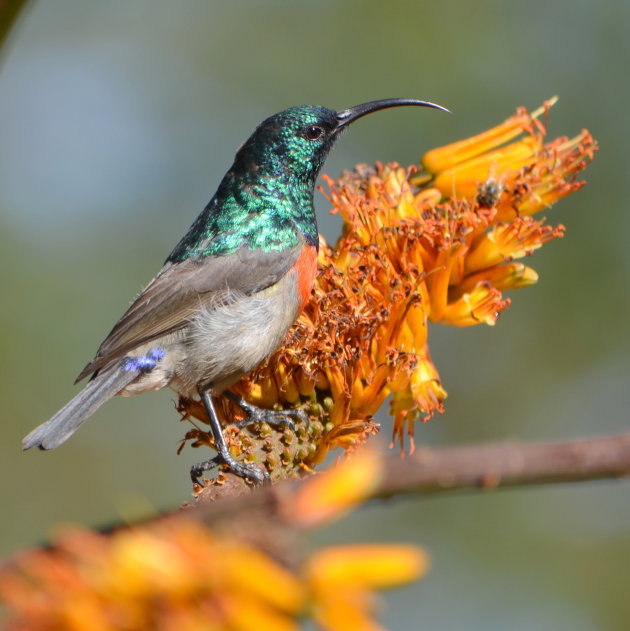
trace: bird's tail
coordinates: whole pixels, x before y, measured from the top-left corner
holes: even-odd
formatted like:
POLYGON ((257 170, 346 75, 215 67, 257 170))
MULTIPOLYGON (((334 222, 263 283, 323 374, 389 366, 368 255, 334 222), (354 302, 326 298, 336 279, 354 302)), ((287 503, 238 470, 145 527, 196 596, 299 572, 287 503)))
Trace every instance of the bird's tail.
POLYGON ((136 377, 138 373, 134 371, 126 371, 119 367, 115 367, 99 374, 89 382, 77 395, 49 420, 37 427, 23 439, 23 450, 35 447, 44 450, 48 450, 56 448, 68 439, 101 405, 114 396, 136 377))

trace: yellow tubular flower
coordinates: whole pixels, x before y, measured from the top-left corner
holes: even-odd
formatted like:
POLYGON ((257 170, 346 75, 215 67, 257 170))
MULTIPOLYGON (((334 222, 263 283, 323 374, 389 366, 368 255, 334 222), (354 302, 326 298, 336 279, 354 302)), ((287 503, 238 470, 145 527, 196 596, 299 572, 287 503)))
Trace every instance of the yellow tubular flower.
POLYGON ((521 263, 505 263, 507 264, 497 265, 478 272, 467 275, 462 282, 457 285, 456 290, 452 290, 451 295, 451 299, 458 297, 473 290, 479 282, 488 282, 496 289, 500 291, 511 289, 517 289, 529 286, 535 284, 538 279, 538 274, 531 268, 521 263))
MULTIPOLYGON (((528 131, 533 137, 536 121, 542 114, 546 114, 551 107, 557 102, 558 97, 554 97, 530 114, 522 107, 517 109, 516 113, 501 124, 481 134, 427 152, 422 159, 422 164, 425 170, 429 173, 435 174, 446 171, 463 162, 469 161, 498 147, 521 135, 524 131, 528 131)), ((538 127, 542 136, 545 131, 543 127, 538 127)))
POLYGON ((456 198, 467 198, 474 197, 481 183, 492 177, 496 177, 496 173, 502 173, 504 183, 507 184, 516 178, 520 169, 531 163, 542 146, 542 142, 535 138, 527 138, 518 142, 472 159, 440 173, 435 178, 433 185, 445 195, 451 195, 456 198))
POLYGON ((362 630, 383 630, 370 615, 375 605, 371 590, 395 587, 421 577, 428 570, 428 558, 422 549, 407 545, 368 545, 336 546, 316 552, 306 565, 306 574, 311 585, 315 603, 314 616, 323 628, 331 631, 362 630))
POLYGON ((358 544, 326 548, 313 555, 309 563, 308 572, 313 582, 319 584, 321 589, 331 588, 336 591, 345 585, 373 589, 391 588, 417 579, 427 571, 429 563, 426 554, 417 547, 408 545, 391 545, 358 544))
MULTIPOLYGON (((560 138, 545 143, 546 130, 544 122, 555 99, 530 114, 521 108, 503 123, 485 133, 427 152, 421 161, 422 168, 377 163, 375 167, 361 165, 334 181, 324 176, 327 198, 344 223, 341 237, 333 248, 321 240, 318 278, 310 301, 282 346, 265 364, 239 382, 233 390, 257 405, 281 408, 301 407, 311 416, 312 427, 291 444, 266 437, 265 453, 233 443, 236 454, 243 451, 250 462, 281 463, 282 470, 271 471, 277 478, 307 470, 323 461, 330 450, 339 447, 352 451, 379 428, 371 418, 390 395, 395 439, 402 444, 405 431, 413 438, 414 421, 442 412, 446 393, 428 351, 428 321, 455 326, 492 325, 511 302, 502 292, 534 285, 538 277, 533 269, 517 261, 564 233, 564 226, 551 226, 531 216, 584 185, 575 178, 592 159, 597 145, 586 130, 572 139, 560 138)), ((185 402, 179 407, 188 415, 204 419, 203 407, 185 402)), ((240 412, 232 406, 219 407, 225 424, 240 412)), ((199 429, 188 434, 198 445, 211 443, 199 429)))
POLYGON ((548 241, 564 235, 564 226, 551 227, 543 225, 543 220, 537 221, 530 217, 517 217, 514 221, 508 224, 499 224, 484 234, 469 250, 465 263, 465 270, 467 274, 492 267, 503 262, 528 255, 548 241))

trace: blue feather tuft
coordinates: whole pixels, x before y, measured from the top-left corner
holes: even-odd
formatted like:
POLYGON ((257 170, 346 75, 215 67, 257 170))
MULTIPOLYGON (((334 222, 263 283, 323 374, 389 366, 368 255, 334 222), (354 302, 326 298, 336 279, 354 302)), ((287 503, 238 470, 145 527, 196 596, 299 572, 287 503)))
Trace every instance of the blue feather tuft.
POLYGON ((145 373, 150 371, 156 366, 157 362, 165 356, 165 351, 158 347, 150 350, 146 355, 138 357, 125 357, 122 361, 122 370, 129 372, 137 372, 137 371, 145 373))

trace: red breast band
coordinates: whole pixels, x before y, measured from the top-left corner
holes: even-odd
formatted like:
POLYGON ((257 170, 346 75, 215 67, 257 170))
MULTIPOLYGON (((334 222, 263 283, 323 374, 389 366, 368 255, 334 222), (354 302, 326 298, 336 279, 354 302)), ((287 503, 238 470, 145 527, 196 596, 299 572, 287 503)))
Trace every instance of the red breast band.
POLYGON ((314 281, 317 271, 317 249, 313 246, 305 244, 299 257, 293 267, 297 273, 297 285, 298 295, 300 299, 300 311, 303 310, 310 297, 312 290, 314 281))

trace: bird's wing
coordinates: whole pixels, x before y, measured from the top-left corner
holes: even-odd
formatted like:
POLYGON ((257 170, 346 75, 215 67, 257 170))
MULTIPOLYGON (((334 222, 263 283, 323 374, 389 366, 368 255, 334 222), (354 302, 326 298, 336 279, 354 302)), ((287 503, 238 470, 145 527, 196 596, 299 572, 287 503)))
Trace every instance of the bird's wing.
POLYGON ((117 323, 101 345, 96 356, 79 374, 78 381, 124 355, 131 350, 147 342, 173 332, 185 326, 201 306, 225 293, 234 291, 250 294, 263 290, 276 282, 287 273, 299 257, 303 244, 301 240, 298 245, 288 250, 265 252, 242 247, 233 254, 166 264, 135 300, 117 323))

